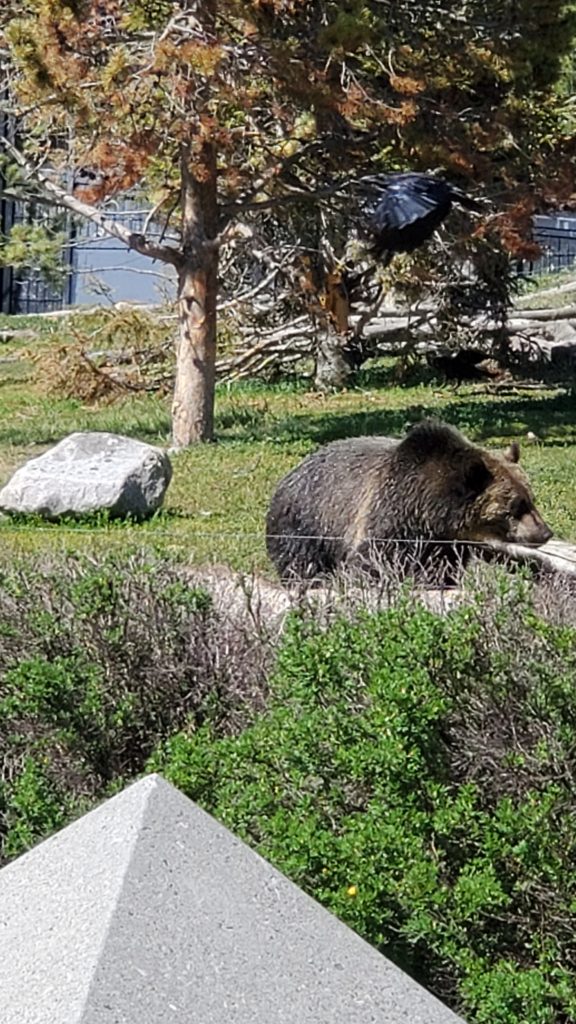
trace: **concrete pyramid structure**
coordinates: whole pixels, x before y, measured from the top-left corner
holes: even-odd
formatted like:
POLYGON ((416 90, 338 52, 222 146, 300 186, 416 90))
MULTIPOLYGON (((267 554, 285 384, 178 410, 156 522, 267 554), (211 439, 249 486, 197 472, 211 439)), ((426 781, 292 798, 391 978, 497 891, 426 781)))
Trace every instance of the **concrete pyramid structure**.
POLYGON ((131 786, 0 871, 0 1024, 458 1024, 459 1018, 158 775, 151 775, 131 786))

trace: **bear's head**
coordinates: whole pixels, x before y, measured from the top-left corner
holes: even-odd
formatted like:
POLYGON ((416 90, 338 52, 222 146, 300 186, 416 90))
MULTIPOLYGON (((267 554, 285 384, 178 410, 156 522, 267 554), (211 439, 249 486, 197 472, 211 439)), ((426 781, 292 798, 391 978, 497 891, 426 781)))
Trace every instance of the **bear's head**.
POLYGON ((484 542, 497 541, 539 547, 552 537, 552 532, 539 513, 526 475, 519 465, 520 450, 516 442, 502 455, 481 449, 471 444, 456 429, 434 420, 422 422, 413 428, 399 446, 398 453, 400 460, 408 470, 416 471, 429 498, 443 504, 445 521, 453 523, 452 535, 459 540, 484 542))
POLYGON ((534 497, 526 475, 519 465, 520 451, 518 443, 513 443, 502 456, 489 453, 480 453, 487 472, 486 482, 477 495, 472 505, 476 521, 473 525, 470 538, 487 541, 495 540, 537 547, 547 542, 553 534, 536 507, 534 497))

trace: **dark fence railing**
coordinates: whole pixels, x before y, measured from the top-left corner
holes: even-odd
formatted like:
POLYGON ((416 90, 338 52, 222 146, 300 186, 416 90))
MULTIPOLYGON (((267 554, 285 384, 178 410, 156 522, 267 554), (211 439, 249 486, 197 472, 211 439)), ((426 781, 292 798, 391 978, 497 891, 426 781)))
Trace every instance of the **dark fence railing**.
POLYGON ((576 265, 576 212, 551 215, 534 215, 533 239, 542 247, 542 255, 534 261, 522 261, 519 269, 523 274, 536 275, 561 271, 570 269, 576 265))
MULTIPOLYGON (((77 253, 81 249, 102 248, 102 238, 93 225, 83 224, 73 225, 69 219, 68 226, 70 244, 66 247, 65 258, 70 270, 61 285, 50 284, 37 270, 18 271, 8 267, 0 268, 0 312, 24 314, 46 312, 63 308, 76 300, 76 287, 79 269, 77 253)), ((565 212, 551 215, 535 215, 533 237, 542 249, 542 256, 531 261, 520 261, 517 268, 519 274, 533 276, 576 268, 576 213, 565 212)), ((27 220, 37 222, 45 215, 41 209, 26 209, 20 204, 4 200, 0 205, 0 232, 7 234, 13 224, 27 220)), ((122 221, 133 230, 140 230, 147 214, 133 197, 129 197, 120 207, 108 211, 109 215, 122 221)))
MULTIPOLYGON (((38 269, 20 269, 12 267, 0 267, 0 312, 12 314, 28 314, 48 312, 61 309, 72 302, 72 279, 73 273, 71 248, 67 244, 63 254, 64 262, 69 268, 59 283, 50 282, 38 269)), ((36 224, 49 220, 43 207, 38 207, 5 200, 0 207, 0 232, 7 236, 14 225, 22 223, 36 224)), ((72 225, 69 217, 63 226, 65 234, 72 238, 72 225)))
POLYGON ((21 270, 12 274, 11 286, 6 308, 1 310, 14 314, 29 314, 49 312, 62 309, 71 303, 72 274, 69 274, 61 286, 56 286, 46 281, 38 270, 21 270))

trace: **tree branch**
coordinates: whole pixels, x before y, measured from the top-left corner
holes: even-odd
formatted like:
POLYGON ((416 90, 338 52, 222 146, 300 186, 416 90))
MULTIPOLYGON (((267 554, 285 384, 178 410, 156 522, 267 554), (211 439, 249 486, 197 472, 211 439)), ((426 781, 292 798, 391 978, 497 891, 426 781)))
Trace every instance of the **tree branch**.
POLYGON ((569 319, 576 319, 576 305, 568 305, 570 306, 535 309, 527 309, 523 308, 511 311, 508 317, 512 319, 516 317, 526 320, 545 321, 551 321, 569 319))
POLYGON ((265 290, 279 273, 283 265, 289 260, 287 256, 284 261, 280 261, 263 279, 260 283, 247 291, 226 302, 219 304, 217 307, 218 312, 231 308, 235 308, 252 299, 265 290))
MULTIPOLYGON (((149 258, 173 265, 177 268, 181 265, 183 257, 180 251, 170 246, 159 245, 147 239, 145 235, 130 231, 128 228, 103 214, 98 208, 79 199, 54 182, 45 174, 30 164, 23 155, 3 134, 0 138, 0 144, 23 171, 25 178, 34 183, 40 193, 38 200, 65 208, 100 227, 106 234, 119 240, 129 248, 149 258)), ((29 201, 33 198, 29 195, 25 197, 29 201)))
POLYGON ((250 202, 252 201, 223 204, 222 208, 225 213, 232 214, 278 208, 296 202, 308 202, 315 203, 322 199, 332 197, 350 186, 351 182, 347 180, 336 185, 330 186, 315 190, 304 189, 300 190, 295 189, 289 193, 265 200, 250 202))

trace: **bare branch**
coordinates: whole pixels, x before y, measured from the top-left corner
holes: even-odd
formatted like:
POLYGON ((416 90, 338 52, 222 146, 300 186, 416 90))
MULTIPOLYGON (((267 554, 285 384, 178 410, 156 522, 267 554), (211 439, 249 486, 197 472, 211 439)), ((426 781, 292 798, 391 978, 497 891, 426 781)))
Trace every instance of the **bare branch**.
POLYGON ((205 239, 203 245, 205 249, 219 249, 225 245, 232 243, 239 240, 245 240, 253 237, 253 231, 249 226, 241 223, 234 223, 230 222, 212 239, 205 239))
MULTIPOLYGON (((569 319, 569 320, 576 319, 576 304, 563 307, 535 309, 519 309, 517 313, 519 318, 526 320, 551 321, 569 319)), ((513 319, 516 313, 510 313, 513 319)))
POLYGON ((236 213, 248 211, 252 212, 261 210, 279 208, 291 203, 304 201, 314 203, 324 198, 330 198, 341 192, 351 184, 348 180, 335 185, 316 190, 306 189, 299 190, 291 186, 291 191, 286 194, 269 199, 253 202, 249 201, 227 204, 223 204, 223 211, 231 213, 236 213))
POLYGON ((142 231, 144 235, 145 235, 152 221, 158 212, 170 197, 167 195, 165 195, 149 210, 146 216, 143 226, 142 231))
POLYGON ((283 264, 279 263, 269 274, 265 276, 259 284, 233 299, 218 305, 216 310, 219 312, 226 309, 235 308, 253 298, 266 289, 268 285, 272 282, 279 272, 280 268, 283 264))
POLYGON ((382 282, 379 286, 377 294, 374 300, 361 314, 358 318, 353 330, 354 337, 357 338, 361 336, 366 325, 374 318, 378 311, 386 294, 387 288, 382 282))
MULTIPOLYGON (((44 173, 30 164, 19 150, 4 136, 0 136, 0 144, 20 167, 26 179, 32 183, 39 191, 38 200, 65 208, 100 227, 106 234, 119 240, 129 248, 153 259, 179 267, 183 258, 181 253, 176 248, 156 244, 148 239, 142 234, 130 231, 127 227, 102 213, 98 208, 79 199, 54 182, 44 173)), ((31 196, 27 194, 26 199, 31 200, 31 196)))
MULTIPOLYGON (((322 189, 314 190, 304 187, 300 189, 282 180, 284 175, 301 161, 303 157, 309 158, 314 152, 320 152, 328 140, 325 136, 322 140, 313 140, 300 146, 296 153, 274 159, 256 181, 252 182, 250 190, 233 203, 223 205, 224 211, 230 214, 246 211, 274 208, 289 203, 302 200, 313 202, 330 197, 345 189, 352 183, 350 179, 322 189), (267 200, 255 201, 255 197, 274 181, 281 181, 286 191, 284 195, 267 200)), ((273 157, 272 152, 267 148, 268 156, 273 157)))

